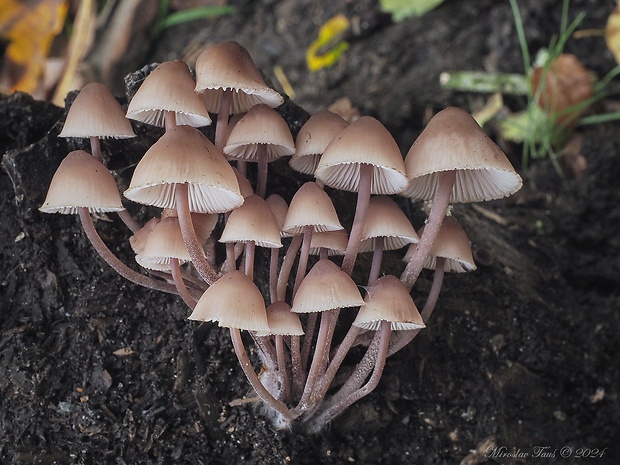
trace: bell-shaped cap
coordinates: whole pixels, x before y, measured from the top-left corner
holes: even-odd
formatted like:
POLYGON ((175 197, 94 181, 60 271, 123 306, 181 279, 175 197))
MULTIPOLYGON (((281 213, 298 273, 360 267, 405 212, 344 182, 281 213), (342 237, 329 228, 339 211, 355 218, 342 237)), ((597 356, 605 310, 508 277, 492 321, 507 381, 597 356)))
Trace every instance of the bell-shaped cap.
POLYGON ((411 330, 424 328, 425 325, 419 312, 405 285, 397 277, 390 275, 385 275, 377 280, 373 285, 367 288, 368 293, 365 299, 365 303, 359 311, 352 325, 369 330, 379 330, 382 321, 391 322, 391 330, 411 330))
POLYGON ((341 131, 338 136, 329 143, 322 156, 315 172, 316 178, 322 181, 328 186, 342 190, 357 192, 360 178, 360 164, 367 164, 373 167, 371 186, 371 193, 389 195, 398 193, 407 187, 408 181, 401 152, 393 137, 379 121, 369 116, 363 116, 341 131))
POLYGON ((272 194, 265 199, 265 200, 275 217, 279 228, 281 237, 290 237, 293 235, 283 231, 283 227, 286 217, 288 210, 288 205, 284 199, 280 195, 272 194))
POLYGON ((187 64, 182 61, 171 61, 159 64, 146 78, 130 102, 127 112, 127 117, 139 121, 159 127, 165 127, 165 112, 175 112, 177 125, 186 125, 196 127, 211 125, 211 119, 201 97, 194 92, 195 83, 191 75, 187 64))
POLYGON ((236 177, 231 167, 220 150, 197 129, 187 126, 177 126, 168 130, 145 154, 136 167, 128 189, 123 193, 126 197, 138 203, 165 208, 176 208, 175 191, 175 184, 188 184, 190 211, 204 213, 222 213, 238 207, 244 202, 236 177))
POLYGON ((407 217, 394 201, 390 197, 384 196, 379 196, 371 198, 362 237, 360 252, 368 252, 374 250, 375 246, 375 239, 379 237, 383 237, 383 250, 395 250, 403 247, 409 244, 419 242, 419 238, 415 230, 407 217))
POLYGON ((316 232, 312 234, 310 244, 310 249, 309 253, 312 255, 319 255, 322 249, 326 249, 329 256, 336 256, 345 254, 348 243, 348 234, 343 229, 338 231, 320 232, 316 232))
POLYGON ((334 205, 326 192, 313 182, 306 182, 294 195, 289 206, 283 227, 283 231, 293 234, 301 234, 306 226, 312 226, 314 232, 320 232, 342 230, 343 228, 338 218, 334 205))
POLYGON ((265 200, 255 194, 246 198, 244 204, 230 213, 219 242, 226 243, 240 242, 244 243, 252 241, 259 247, 276 248, 283 247, 280 238, 280 231, 275 217, 265 200))
POLYGON ((211 45, 204 49, 197 58, 196 67, 196 84, 195 91, 203 94, 206 106, 211 113, 218 113, 222 94, 224 90, 233 90, 233 96, 229 114, 244 113, 257 104, 264 103, 274 108, 282 104, 284 100, 280 94, 266 85, 260 72, 246 49, 236 42, 232 41, 226 41, 211 45))
POLYGON ((94 82, 88 84, 83 87, 71 105, 59 137, 80 137, 87 138, 91 137, 108 138, 130 138, 136 136, 130 122, 125 116, 125 112, 108 88, 103 84, 94 82))
POLYGON ((497 199, 511 195, 522 187, 522 181, 503 152, 485 133, 472 116, 460 108, 449 107, 436 114, 430 121, 408 151, 405 161, 407 174, 411 180, 409 186, 401 195, 416 199, 429 200, 433 199, 438 186, 439 172, 456 170, 456 179, 450 199, 450 203, 476 202, 497 199))
POLYGON ((222 327, 233 328, 251 331, 268 332, 269 328, 263 296, 251 279, 241 272, 235 270, 224 275, 206 290, 198 301, 189 319, 201 321, 216 321, 222 327))
POLYGON ((144 249, 148 237, 156 225, 160 222, 160 218, 154 217, 148 221, 135 233, 129 238, 129 242, 132 249, 137 255, 141 254, 144 249))
POLYGON ((342 117, 327 110, 322 110, 311 116, 308 120, 301 128, 295 140, 295 151, 289 163, 292 168, 299 172, 313 176, 319 163, 321 157, 327 146, 348 124, 342 117))
MULTIPOLYGON (((455 218, 450 216, 444 218, 437 236, 433 243, 427 260, 424 267, 428 269, 436 269, 436 258, 441 257, 445 259, 444 267, 444 271, 457 273, 473 271, 477 268, 474 261, 469 240, 466 233, 455 218)), ((415 250, 415 245, 411 245, 404 258, 407 263, 415 250)), ((424 227, 422 227, 419 233, 422 234, 424 227)))
POLYGON ((257 104, 250 109, 234 126, 230 132, 226 145, 222 151, 231 159, 258 162, 258 151, 261 146, 265 150, 267 161, 272 162, 284 156, 292 155, 295 150, 294 143, 287 122, 273 109, 265 104, 257 104))
POLYGON ((291 307, 286 302, 278 301, 268 306, 266 310, 269 327, 269 331, 257 334, 259 336, 277 335, 288 336, 302 336, 304 333, 299 316, 295 313, 291 311, 291 307))
POLYGON ((76 214, 78 207, 85 207, 91 212, 111 212, 124 210, 115 180, 104 164, 83 150, 77 150, 69 153, 60 164, 51 181, 45 201, 39 210, 46 213, 76 214))
POLYGON ((365 304, 363 300, 357 286, 350 276, 334 263, 327 259, 322 259, 315 264, 302 281, 293 300, 292 311, 296 313, 303 313, 320 312, 342 308, 355 307, 365 304))

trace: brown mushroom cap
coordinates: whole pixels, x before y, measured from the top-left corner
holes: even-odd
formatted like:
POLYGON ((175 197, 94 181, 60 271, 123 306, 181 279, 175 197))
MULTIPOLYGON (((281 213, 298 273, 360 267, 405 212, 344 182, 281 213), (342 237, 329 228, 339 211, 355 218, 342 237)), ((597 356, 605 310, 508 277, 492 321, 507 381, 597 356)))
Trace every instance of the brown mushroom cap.
POLYGON ((58 137, 75 137, 124 138, 136 137, 130 122, 125 116, 124 110, 104 84, 92 82, 83 87, 73 102, 69 110, 62 130, 58 137))
POLYGON ((295 150, 294 143, 287 123, 278 113, 266 104, 257 104, 250 109, 234 126, 230 132, 226 145, 222 150, 229 158, 254 162, 258 161, 257 150, 260 145, 265 145, 268 163, 282 157, 292 155, 295 150))
POLYGON ((371 286, 367 288, 368 293, 365 299, 365 303, 359 311, 353 325, 368 330, 380 330, 381 321, 391 322, 391 330, 408 330, 424 328, 425 325, 420 314, 405 285, 397 278, 391 275, 387 275, 380 278, 371 286))
POLYGON ((361 164, 371 165, 373 169, 371 184, 371 193, 389 195, 401 192, 408 184, 401 152, 393 138, 384 126, 377 119, 367 116, 363 116, 341 131, 337 137, 333 139, 325 149, 315 173, 316 178, 322 181, 328 186, 343 190, 356 192, 358 189, 361 164))
MULTIPOLYGON (((473 271, 477 268, 474 261, 469 240, 466 233, 454 217, 445 217, 438 234, 431 248, 429 257, 424 266, 426 269, 435 269, 436 265, 436 258, 440 257, 445 258, 444 271, 457 273, 473 271)), ((408 262, 415 249, 415 243, 408 250, 403 260, 408 262)), ((419 230, 420 235, 422 234, 424 227, 419 230)))
POLYGON ((250 278, 238 271, 233 271, 224 275, 206 290, 198 301, 189 319, 201 321, 217 321, 220 327, 235 328, 245 330, 267 332, 269 328, 263 296, 260 291, 250 278))
POLYGON ((211 119, 201 97, 194 92, 195 83, 191 75, 187 64, 181 61, 172 61, 162 63, 148 75, 130 102, 127 112, 127 118, 132 119, 163 128, 165 124, 165 111, 176 113, 176 121, 178 125, 186 125, 196 127, 211 125, 211 119))
POLYGON ((343 229, 332 202, 327 193, 323 190, 314 182, 307 182, 297 191, 290 203, 284 223, 283 230, 288 233, 295 234, 301 234, 306 226, 312 226, 314 232, 334 231, 343 229))
POLYGON ((219 240, 223 243, 240 242, 244 243, 252 241, 259 247, 276 248, 283 247, 280 238, 280 231, 275 217, 265 200, 256 195, 252 195, 244 199, 244 204, 230 213, 225 227, 219 240))
POLYGON ((189 201, 190 211, 204 213, 222 213, 238 207, 242 204, 243 200, 235 174, 222 153, 197 129, 187 126, 178 126, 168 130, 146 153, 136 167, 129 187, 124 194, 127 198, 139 203, 164 208, 176 208, 175 185, 185 183, 189 184, 189 201))
POLYGON ((302 336, 304 333, 299 316, 295 313, 291 311, 291 307, 286 302, 278 301, 268 306, 266 310, 269 327, 269 331, 256 335, 263 336, 272 335, 295 336, 302 336))
POLYGON ((384 237, 384 242, 383 246, 384 250, 396 250, 409 244, 419 242, 419 238, 415 230, 407 217, 394 201, 390 197, 382 196, 378 196, 371 199, 362 237, 360 252, 367 252, 372 251, 375 247, 375 239, 379 237, 384 237))
POLYGON ((348 124, 343 118, 338 115, 327 110, 322 110, 311 116, 308 120, 301 128, 295 140, 295 151, 289 163, 292 168, 299 172, 313 176, 321 157, 327 146, 348 124))
POLYGON ((364 304, 363 300, 357 286, 350 276, 334 263, 327 259, 322 259, 316 263, 301 282, 293 301, 292 311, 296 313, 304 313, 319 312, 348 307, 356 307, 364 304))
POLYGON ((134 234, 129 238, 129 242, 131 247, 134 252, 138 255, 143 251, 148 237, 150 233, 154 228, 160 221, 160 218, 154 217, 148 221, 134 234))
POLYGON ((83 150, 77 150, 69 153, 63 160, 54 174, 45 200, 39 211, 47 213, 76 214, 78 207, 85 207, 91 212, 110 212, 124 210, 115 180, 104 164, 83 150))
POLYGON ((503 152, 484 132, 472 116, 458 108, 451 107, 443 110, 434 116, 411 147, 405 159, 407 174, 411 180, 408 187, 401 195, 417 199, 432 200, 437 189, 438 172, 456 170, 456 179, 450 200, 453 203, 485 201, 509 196, 521 188, 522 181, 503 152))
POLYGON ((223 91, 229 89, 233 90, 233 97, 230 109, 230 115, 247 111, 258 103, 264 103, 274 108, 282 104, 284 100, 280 94, 266 85, 260 72, 246 49, 233 40, 210 45, 198 56, 196 64, 196 84, 195 91, 204 95, 205 104, 210 112, 219 113, 220 101, 223 91))

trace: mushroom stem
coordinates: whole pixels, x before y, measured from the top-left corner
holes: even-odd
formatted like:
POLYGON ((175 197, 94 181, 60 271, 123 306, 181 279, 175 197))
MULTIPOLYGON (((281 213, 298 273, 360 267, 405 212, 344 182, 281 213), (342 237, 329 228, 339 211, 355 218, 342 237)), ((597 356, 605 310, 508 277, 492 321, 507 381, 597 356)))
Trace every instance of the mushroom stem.
POLYGON ((175 198, 179 223, 184 241, 193 265, 203 279, 211 286, 218 278, 217 274, 206 259, 202 245, 199 243, 193 225, 189 208, 189 189, 187 183, 179 183, 175 185, 175 198))
POLYGON ((298 251, 302 243, 303 235, 295 235, 293 238, 286 252, 280 271, 278 278, 277 293, 277 301, 285 300, 286 289, 291 271, 298 251))
POLYGON ((384 247, 384 236, 379 236, 374 239, 374 246, 372 262, 368 280, 368 286, 372 285, 378 279, 380 272, 384 247))
POLYGON ((164 124, 165 130, 168 130, 177 126, 176 113, 175 111, 165 111, 164 114, 164 124))
POLYGON ((284 340, 282 335, 276 335, 275 338, 277 360, 278 366, 278 370, 280 374, 282 386, 282 401, 287 402, 290 400, 291 390, 289 375, 287 369, 286 363, 285 348, 284 340))
POLYGON ((91 150, 92 154, 95 158, 103 163, 104 161, 101 147, 100 138, 97 136, 92 136, 88 139, 90 139, 91 150))
MULTIPOLYGON (((378 384, 384 369, 388 352, 391 333, 391 324, 386 321, 382 321, 380 330, 376 332, 374 339, 378 339, 371 363, 374 367, 370 378, 364 386, 347 395, 339 400, 338 402, 332 403, 315 418, 310 424, 310 431, 318 431, 348 407, 373 391, 378 384)), ((373 347, 372 343, 368 350, 373 347)))
POLYGON ((438 233, 446 213, 449 203, 452 191, 456 178, 456 170, 440 172, 439 177, 438 186, 434 197, 432 206, 422 236, 400 279, 410 291, 415 283, 429 255, 433 243, 438 233))
POLYGON ((119 260, 110 250, 103 241, 97 232, 91 219, 89 211, 86 207, 78 207, 78 212, 82 226, 89 240, 95 249, 104 260, 110 266, 120 275, 126 279, 134 283, 150 289, 166 292, 172 294, 177 294, 176 288, 168 283, 158 281, 137 272, 133 270, 119 260))
POLYGON ((305 226, 303 229, 303 236, 298 265, 296 276, 293 289, 293 299, 301 283, 306 275, 307 268, 311 241, 313 230, 313 226, 305 226))
POLYGON ((356 209, 350 235, 342 265, 342 270, 351 275, 359 251, 365 222, 370 201, 373 167, 368 164, 364 163, 360 165, 360 179, 359 183, 356 209))
POLYGON ((182 276, 180 267, 179 262, 177 258, 171 258, 171 272, 173 279, 174 283, 178 293, 181 297, 187 306, 192 310, 196 307, 196 301, 193 297, 189 292, 186 286, 182 276))
POLYGON ((260 197, 264 199, 266 194, 266 190, 268 173, 268 167, 267 148, 266 144, 258 144, 257 149, 258 166, 256 194, 260 197))
POLYGON ((273 397, 273 396, 260 381, 251 364, 241 337, 240 330, 236 328, 230 328, 231 339, 233 344, 234 349, 240 364, 249 382, 257 394, 267 405, 280 414, 287 423, 292 420, 291 413, 285 404, 273 397))
POLYGON ((279 258, 279 248, 270 248, 270 268, 269 281, 270 299, 270 303, 278 302, 277 287, 278 272, 279 258))
POLYGON ((254 274, 254 268, 255 246, 255 241, 248 241, 245 245, 244 268, 244 272, 252 281, 254 274))
POLYGON ((215 144, 217 148, 221 149, 226 145, 226 141, 228 130, 228 123, 230 112, 230 107, 232 103, 233 93, 232 89, 225 89, 222 93, 220 100, 220 103, 216 125, 215 138, 215 144))
POLYGON ((318 316, 318 312, 314 312, 309 314, 305 330, 301 353, 301 359, 302 369, 305 373, 307 367, 313 339, 316 327, 316 324, 318 316))
POLYGON ((141 228, 141 226, 134 217, 130 214, 128 210, 124 209, 125 210, 119 210, 117 213, 119 217, 123 222, 134 234, 138 232, 141 228))
MULTIPOLYGON (((430 317, 436 305, 442 286, 443 280, 445 273, 445 258, 441 257, 436 257, 436 262, 433 280, 431 288, 423 309, 421 315, 424 322, 426 324, 430 317)), ((394 338, 391 342, 388 354, 390 356, 399 351, 412 341, 420 331, 420 329, 413 329, 415 330, 399 331, 398 333, 398 337, 394 338)))

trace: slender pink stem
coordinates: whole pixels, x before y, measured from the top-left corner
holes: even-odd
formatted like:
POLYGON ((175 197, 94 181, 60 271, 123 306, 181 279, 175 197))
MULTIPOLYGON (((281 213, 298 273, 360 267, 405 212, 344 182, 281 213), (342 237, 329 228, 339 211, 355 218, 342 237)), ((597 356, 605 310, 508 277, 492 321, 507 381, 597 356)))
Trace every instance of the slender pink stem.
POLYGON ((245 245, 245 255, 244 257, 245 261, 244 272, 249 278, 253 280, 254 274, 254 268, 255 246, 255 241, 248 241, 245 245))
POLYGON ((374 239, 375 245, 373 253, 373 257, 370 271, 368 281, 369 286, 373 284, 378 279, 380 272, 384 247, 384 236, 380 236, 374 239))
POLYGON ((432 207, 420 241, 417 245, 415 250, 400 278, 410 291, 417 279, 429 255, 433 243, 438 233, 446 213, 449 203, 452 191, 456 178, 456 171, 445 171, 439 174, 438 186, 433 201, 432 207))
POLYGON ((188 192, 189 194, 188 184, 185 183, 175 184, 175 198, 179 223, 184 241, 190 256, 192 263, 199 274, 210 286, 218 279, 216 271, 211 266, 206 259, 202 245, 199 243, 194 229, 189 207, 188 192))
POLYGON ((178 293, 189 308, 192 310, 195 309, 196 301, 190 293, 187 288, 183 279, 178 259, 176 258, 171 258, 171 271, 174 283, 176 287, 178 293))
POLYGON ((78 207, 78 212, 82 226, 89 240, 95 249, 104 260, 111 267, 120 275, 126 279, 134 283, 144 287, 173 294, 177 294, 177 290, 173 285, 150 278, 135 271, 130 268, 118 259, 105 244, 97 232, 95 228, 87 208, 83 207, 78 207))
POLYGON ((134 234, 140 230, 142 226, 135 219, 126 209, 125 210, 121 210, 117 212, 118 216, 123 222, 134 234))
POLYGON ((303 238, 302 243, 296 276, 293 289, 293 299, 301 283, 306 275, 311 241, 313 230, 313 226, 305 226, 303 229, 303 238))
POLYGON ((256 193, 260 198, 265 198, 267 182, 268 172, 267 145, 265 144, 258 144, 257 152, 258 162, 257 184, 256 193))
POLYGON ((100 138, 96 136, 92 136, 88 139, 90 139, 91 150, 93 157, 97 159, 103 163, 105 161, 104 160, 101 147, 100 138))
POLYGON ((287 368, 285 350, 285 346, 282 335, 275 335, 276 352, 277 356, 278 370, 280 374, 282 385, 282 402, 289 402, 291 393, 291 390, 289 374, 287 368))
POLYGON ((270 303, 276 302, 278 297, 277 294, 278 265, 279 265, 279 248, 271 248, 270 253, 270 270, 269 279, 270 299, 270 303))
POLYGON ((239 329, 235 328, 230 328, 231 338, 235 352, 246 377, 257 394, 267 405, 282 415, 283 419, 288 422, 292 419, 290 411, 284 403, 274 398, 272 394, 263 386, 252 366, 244 346, 239 329))
POLYGON ((175 111, 164 111, 164 124, 165 130, 168 130, 177 126, 176 113, 175 111))
POLYGON ((229 118, 233 95, 231 89, 227 89, 222 92, 216 125, 215 138, 215 144, 220 150, 226 145, 228 133, 229 118))
POLYGON ((285 254, 278 278, 277 293, 277 301, 284 301, 289 278, 297 253, 302 243, 303 236, 301 234, 294 236, 285 254))

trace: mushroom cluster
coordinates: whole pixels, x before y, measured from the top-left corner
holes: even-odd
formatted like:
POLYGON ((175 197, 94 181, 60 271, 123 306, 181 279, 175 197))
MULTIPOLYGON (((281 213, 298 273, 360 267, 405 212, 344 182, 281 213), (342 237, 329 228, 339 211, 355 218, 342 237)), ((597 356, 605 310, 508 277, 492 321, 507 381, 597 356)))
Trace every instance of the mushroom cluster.
POLYGON ((41 212, 78 214, 86 234, 101 257, 122 276, 147 288, 179 295, 190 310, 189 320, 214 323, 229 329, 235 353, 252 388, 271 412, 276 426, 302 425, 307 431, 317 431, 377 386, 388 357, 402 348, 425 327, 437 301, 444 273, 475 270, 467 235, 448 211, 450 203, 484 201, 512 195, 523 183, 501 150, 488 138, 468 112, 447 107, 432 118, 404 158, 388 130, 377 120, 366 115, 351 123, 326 110, 313 115, 294 137, 276 109, 285 99, 268 86, 245 48, 232 41, 207 46, 196 62, 195 81, 187 65, 180 61, 161 63, 144 81, 125 111, 100 83, 84 87, 70 108, 60 137, 89 138, 92 154, 82 150, 69 153, 55 173, 41 212), (125 199, 162 210, 158 216, 141 225, 125 210, 114 178, 106 166, 99 138, 135 136, 129 120, 162 127, 166 132, 142 157, 124 194, 125 199), (132 233, 129 239, 140 272, 120 261, 98 235, 90 214, 116 211, 132 233), (268 163, 288 155, 293 169, 316 179, 303 184, 289 201, 269 190, 268 163), (433 202, 425 225, 417 232, 394 199, 396 195, 433 202), (356 192, 357 198, 351 228, 347 232, 329 195, 335 189, 356 192), (410 294, 423 267, 434 270, 433 285, 421 313, 410 294), (408 247, 402 276, 382 275, 383 251, 408 247), (332 386, 351 348, 366 342, 367 350, 342 384, 332 386), (352 277, 360 253, 372 253, 372 264, 365 281, 357 284, 352 277), (263 366, 259 376, 245 347, 250 338, 263 366), (256 248, 268 248, 265 273, 257 273, 256 248), (246 163, 257 163, 256 190, 246 176, 246 163), (210 125, 213 117, 216 121, 215 141, 209 140, 199 128, 210 125), (341 333, 343 319, 353 323, 341 333), (84 105, 89 117, 77 116, 84 105), (268 282, 259 281, 259 276, 269 276, 268 282), (241 330, 250 334, 245 342, 241 330))

